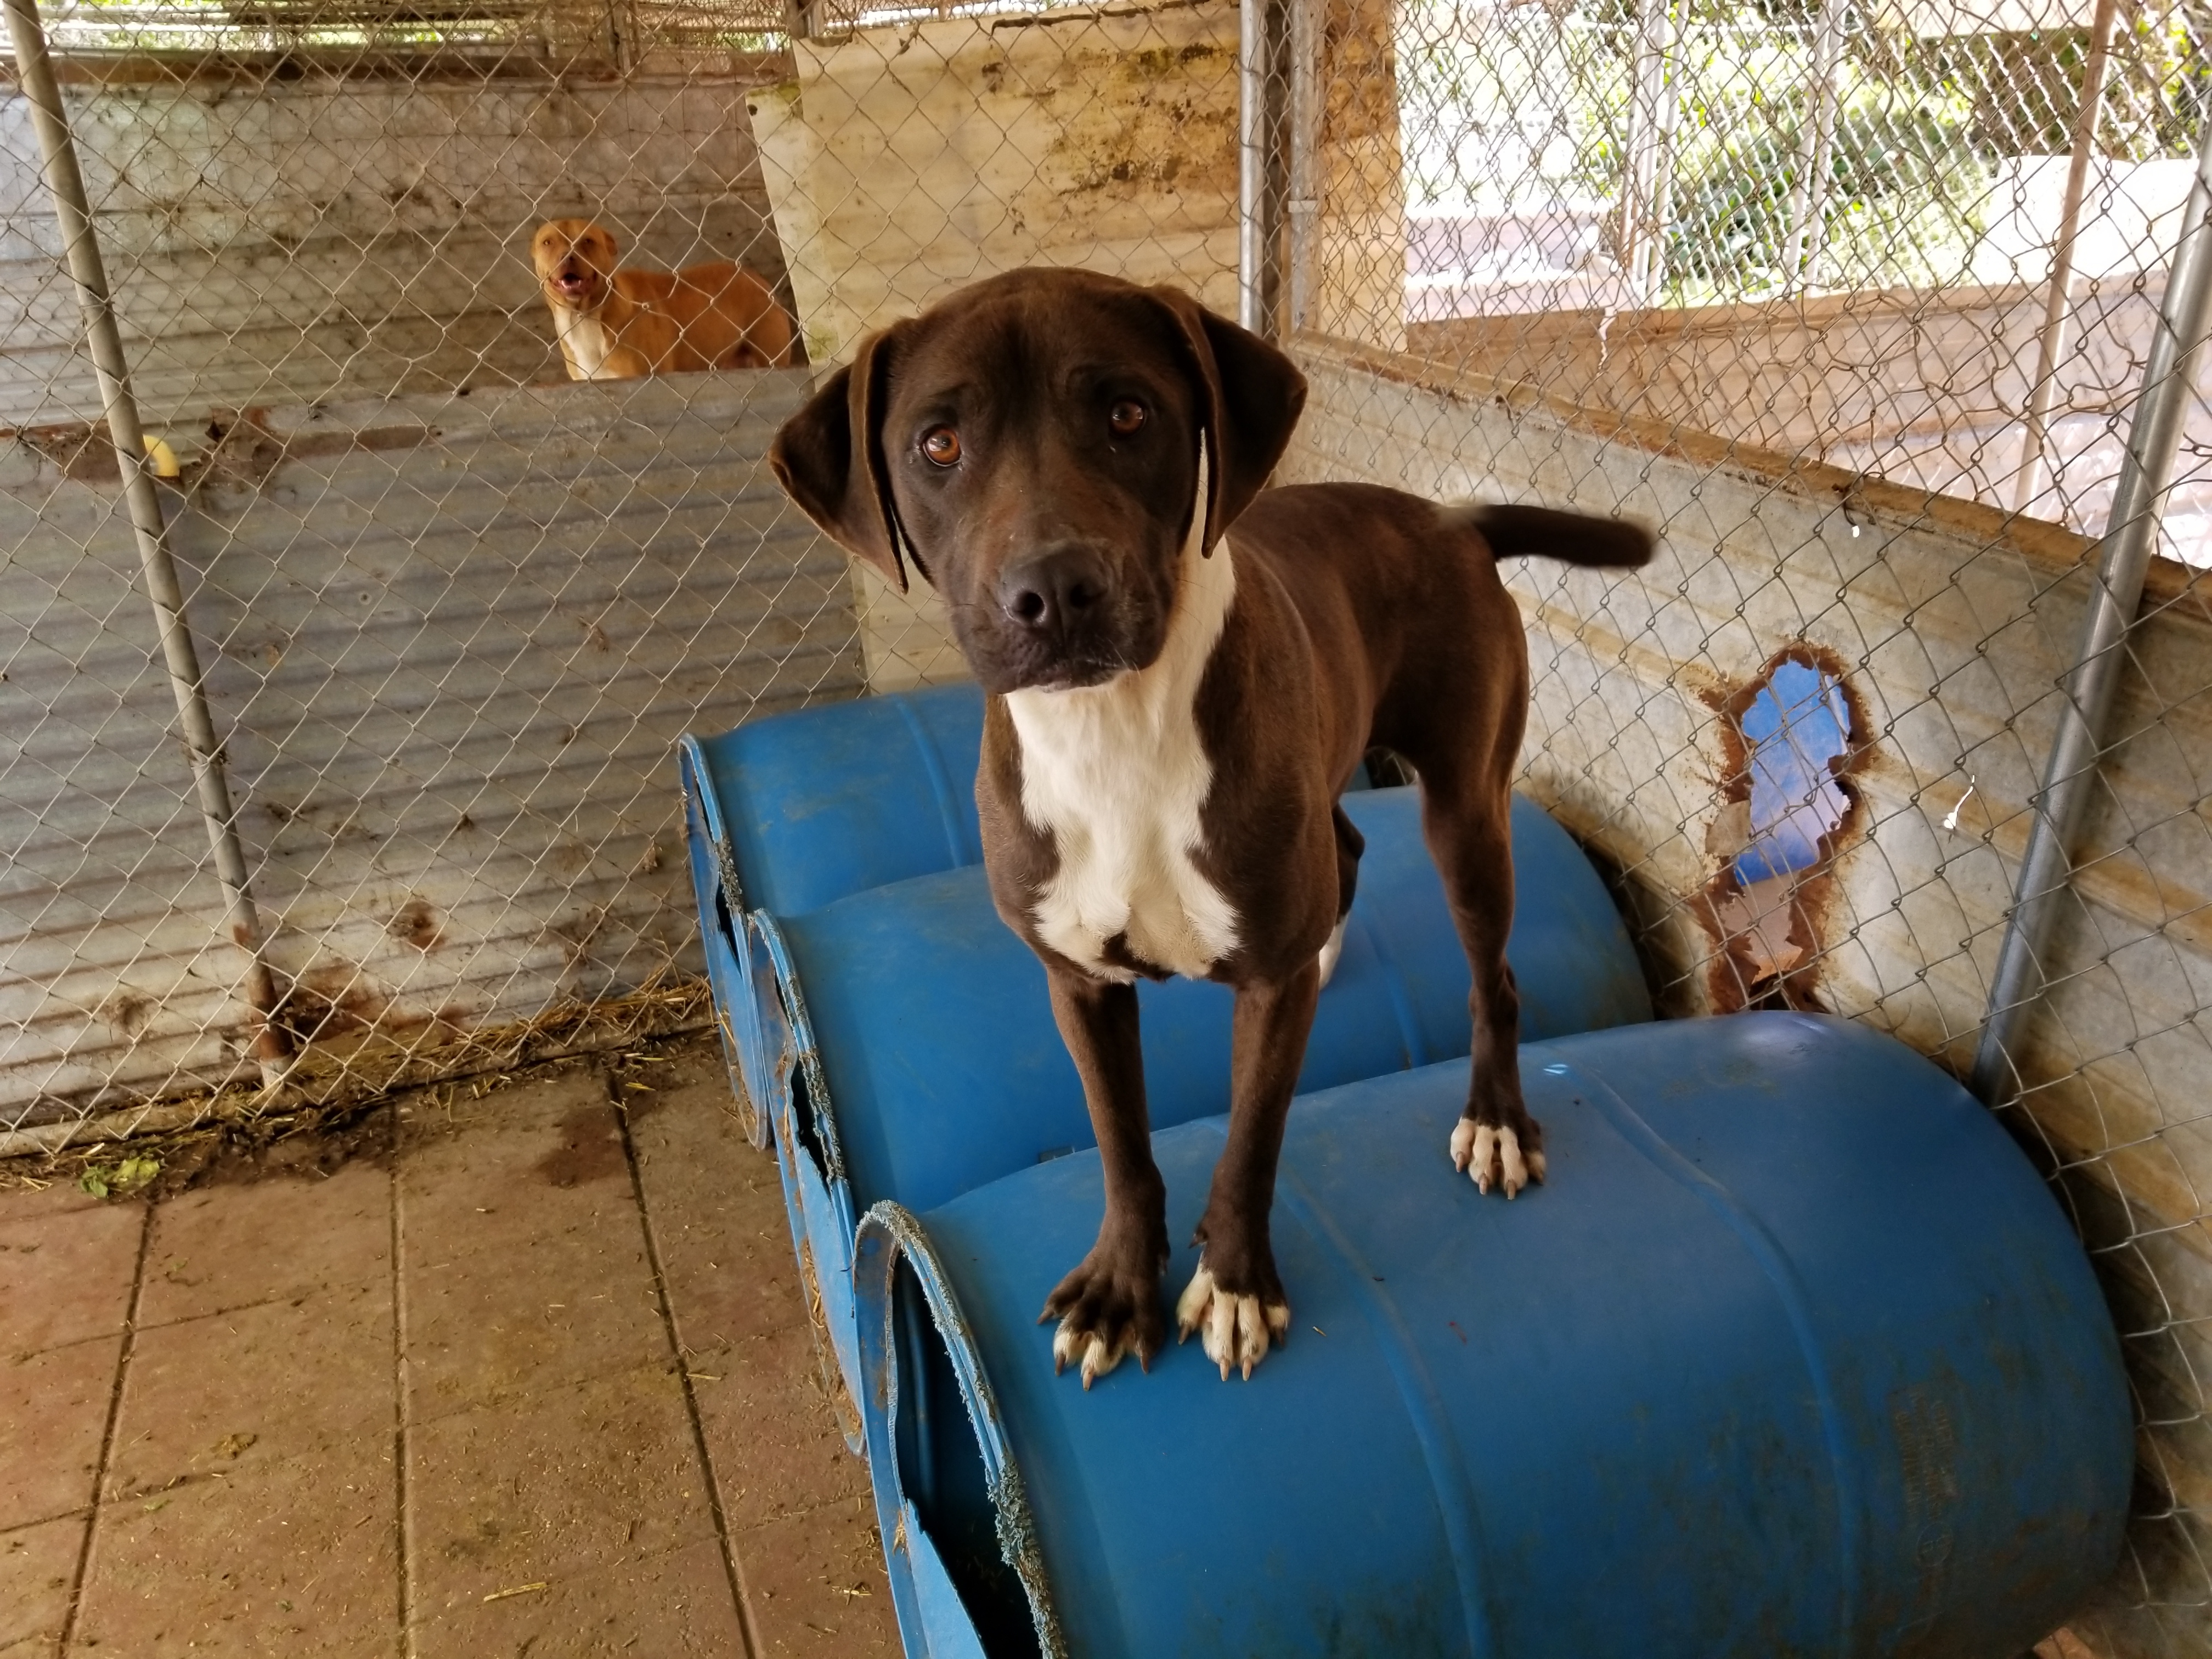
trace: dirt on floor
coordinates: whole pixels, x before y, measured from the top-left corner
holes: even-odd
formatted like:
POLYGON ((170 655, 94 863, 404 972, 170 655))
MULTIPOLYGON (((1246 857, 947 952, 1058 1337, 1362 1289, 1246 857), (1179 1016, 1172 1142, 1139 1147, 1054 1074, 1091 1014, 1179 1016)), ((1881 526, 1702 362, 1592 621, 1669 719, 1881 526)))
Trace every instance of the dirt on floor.
POLYGON ((0 1163, 0 1654, 5 1658, 199 1651, 490 1656, 612 1653, 864 1656, 898 1651, 864 1468, 847 1449, 799 1286, 773 1158, 747 1145, 719 1048, 707 1035, 410 1091, 364 1107, 305 1109, 0 1163))

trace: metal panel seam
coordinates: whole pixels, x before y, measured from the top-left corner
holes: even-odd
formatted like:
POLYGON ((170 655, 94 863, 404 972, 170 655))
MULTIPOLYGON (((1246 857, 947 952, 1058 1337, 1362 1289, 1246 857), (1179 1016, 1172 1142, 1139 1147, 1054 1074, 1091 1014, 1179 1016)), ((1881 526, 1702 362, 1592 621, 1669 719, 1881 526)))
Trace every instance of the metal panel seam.
POLYGON ((1729 1188, 1698 1168, 1653 1130, 1598 1073, 1585 1066, 1554 1062, 1545 1069, 1582 1079, 1594 1103, 1626 1141, 1719 1217, 1741 1239, 1781 1301, 1807 1369, 1836 1486, 1839 1539, 1838 1654, 1856 1654, 1863 1525, 1866 1509, 1857 1462, 1851 1454, 1826 1359, 1814 1328, 1808 1297, 1782 1247, 1761 1222, 1739 1204, 1729 1188))
MULTIPOLYGON (((1421 1452, 1455 1570, 1470 1652, 1475 1659, 1497 1659, 1500 1652, 1491 1620, 1483 1567, 1480 1514, 1463 1456, 1434 1380, 1420 1358, 1411 1333, 1392 1297, 1374 1289, 1378 1280, 1362 1256, 1304 1188, 1287 1164, 1279 1173, 1276 1197, 1298 1224, 1335 1251, 1376 1336, 1421 1452)), ((1212 1127, 1226 1139, 1217 1119, 1212 1127)))
POLYGON ((921 759, 939 809, 949 854, 956 868, 981 862, 980 848, 973 858, 969 857, 963 821, 953 796, 948 770, 933 741, 917 717, 908 699, 902 697, 893 700, 910 734, 921 759))

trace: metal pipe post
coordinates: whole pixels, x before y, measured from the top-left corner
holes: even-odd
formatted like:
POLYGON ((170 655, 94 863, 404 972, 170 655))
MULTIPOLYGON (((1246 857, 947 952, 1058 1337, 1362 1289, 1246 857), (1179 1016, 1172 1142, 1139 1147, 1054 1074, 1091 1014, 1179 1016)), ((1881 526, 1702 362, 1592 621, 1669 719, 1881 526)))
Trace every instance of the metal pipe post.
POLYGON ((1273 334, 1267 307, 1268 248, 1267 231, 1269 81, 1267 0, 1241 0, 1239 67, 1240 113, 1239 143, 1239 322, 1243 327, 1265 337, 1273 334))
POLYGON ((1324 37, 1322 0, 1290 0, 1290 19, 1286 33, 1289 54, 1287 220, 1285 289, 1285 331, 1293 334, 1316 325, 1321 211, 1323 181, 1319 149, 1322 123, 1322 56, 1324 37))
POLYGON ((2074 264, 2089 167, 2102 108, 2104 86, 2118 0, 2098 0, 2069 157, 2069 166, 2039 337, 2038 367, 2025 422, 2022 458, 2015 484, 2014 512, 2027 514, 2041 489, 2048 442, 2048 421, 2056 398, 2057 366, 2064 351, 2070 316, 2074 264))
POLYGON ((204 693, 202 672, 185 614, 183 592, 171 551, 82 175, 34 0, 3 0, 19 82, 28 101, 98 382, 155 622, 218 876, 226 897, 228 935, 247 955, 246 999, 257 1018, 253 1051, 267 1083, 280 1077, 290 1045, 272 1018, 277 1000, 227 781, 224 759, 204 693))
POLYGON ((1636 54, 1625 145, 1626 159, 1620 210, 1620 260, 1639 307, 1656 305, 1664 275, 1664 245, 1671 168, 1671 143, 1679 104, 1673 64, 1676 33, 1670 0, 1638 0, 1636 21, 1636 54))
POLYGON ((2075 666, 2069 679, 1999 958, 1971 1079, 1976 1092, 1991 1105, 2017 1091, 2020 1079, 2011 1052, 2021 1021, 2048 987, 2040 956, 2056 899, 2073 877, 2071 853, 2102 755, 2113 697, 2127 660, 2125 646, 2157 541, 2166 492, 2192 396, 2196 368, 2212 314, 2212 125, 2208 123, 2130 434, 2075 666))
POLYGON ((1844 0, 1822 0, 1817 20, 1813 66, 1814 118, 1810 131, 1802 136, 1799 154, 1801 175, 1791 191, 1791 222, 1783 257, 1784 291, 1792 295, 1814 283, 1825 244, 1825 224, 1834 136, 1838 112, 1838 85, 1845 9, 1844 0))

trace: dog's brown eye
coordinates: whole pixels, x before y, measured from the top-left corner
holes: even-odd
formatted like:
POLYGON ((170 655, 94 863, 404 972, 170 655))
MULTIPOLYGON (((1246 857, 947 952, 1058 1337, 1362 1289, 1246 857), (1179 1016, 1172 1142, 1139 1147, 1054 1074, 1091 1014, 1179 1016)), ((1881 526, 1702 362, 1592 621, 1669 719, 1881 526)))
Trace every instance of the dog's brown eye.
POLYGON ((957 433, 950 427, 940 426, 932 428, 924 434, 920 445, 923 454, 933 463, 944 468, 956 465, 961 456, 961 444, 957 433))
POLYGON ((1148 412, 1142 404, 1133 399, 1124 398, 1115 402, 1109 410, 1109 429, 1117 436, 1125 437, 1132 435, 1142 428, 1148 417, 1148 412))

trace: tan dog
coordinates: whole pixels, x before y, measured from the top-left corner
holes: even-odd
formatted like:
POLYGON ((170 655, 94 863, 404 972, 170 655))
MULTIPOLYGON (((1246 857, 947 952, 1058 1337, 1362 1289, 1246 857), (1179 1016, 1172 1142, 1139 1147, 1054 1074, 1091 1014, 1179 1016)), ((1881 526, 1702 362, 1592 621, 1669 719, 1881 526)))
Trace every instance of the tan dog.
POLYGON ((792 319, 759 277, 734 262, 699 264, 673 273, 617 269, 618 245, 611 233, 590 221, 572 218, 548 222, 533 236, 532 258, 572 380, 611 380, 721 368, 787 367, 793 362, 794 330, 792 319))

